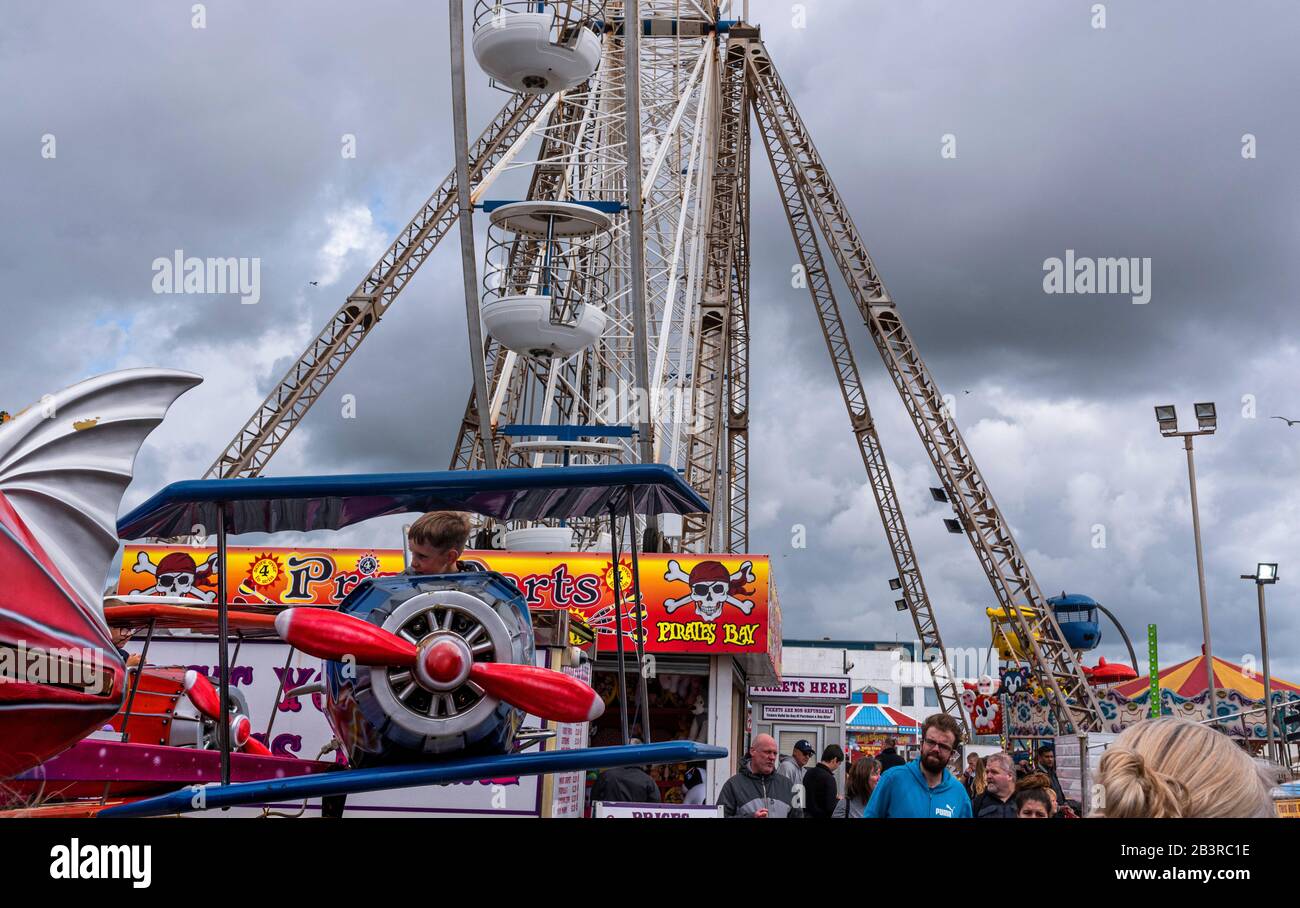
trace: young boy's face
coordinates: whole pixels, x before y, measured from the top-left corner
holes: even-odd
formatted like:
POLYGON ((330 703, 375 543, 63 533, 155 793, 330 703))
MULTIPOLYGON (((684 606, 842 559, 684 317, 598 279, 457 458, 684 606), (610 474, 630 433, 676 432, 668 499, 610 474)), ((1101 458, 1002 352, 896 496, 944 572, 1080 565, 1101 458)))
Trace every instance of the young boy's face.
POLYGON ((418 575, 430 575, 456 572, 456 561, 461 553, 454 549, 439 549, 429 545, 418 543, 412 540, 407 540, 410 553, 410 561, 409 568, 412 573, 418 575))

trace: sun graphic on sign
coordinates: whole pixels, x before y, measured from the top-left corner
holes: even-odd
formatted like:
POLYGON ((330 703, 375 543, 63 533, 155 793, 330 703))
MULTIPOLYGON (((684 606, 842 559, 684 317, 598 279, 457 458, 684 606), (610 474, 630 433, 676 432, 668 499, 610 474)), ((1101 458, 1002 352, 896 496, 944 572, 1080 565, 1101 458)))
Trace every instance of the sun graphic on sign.
POLYGON ((603 581, 606 587, 612 591, 616 590, 625 593, 631 589, 633 579, 631 565, 620 561, 617 567, 613 562, 607 563, 603 571, 603 581))
POLYGON ((240 592, 265 601, 275 602, 287 584, 288 579, 284 566, 276 555, 264 552, 253 559, 250 565, 247 578, 240 586, 240 592))

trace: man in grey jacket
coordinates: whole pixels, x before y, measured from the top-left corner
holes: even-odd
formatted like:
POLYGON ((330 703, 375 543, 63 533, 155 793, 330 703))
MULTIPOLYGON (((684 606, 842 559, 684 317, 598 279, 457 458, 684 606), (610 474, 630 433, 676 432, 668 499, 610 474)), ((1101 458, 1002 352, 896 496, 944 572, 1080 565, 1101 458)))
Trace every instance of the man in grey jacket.
POLYGON ((750 748, 748 762, 741 765, 740 771, 725 783, 720 793, 718 803, 723 807, 725 817, 766 818, 783 818, 797 815, 793 806, 794 790, 791 781, 776 771, 778 748, 775 738, 761 733, 754 740, 750 748))
POLYGON ((1011 757, 1007 754, 999 752, 991 755, 986 759, 986 788, 984 792, 974 797, 972 801, 972 817, 977 818, 1017 818, 1017 808, 1015 794, 1015 772, 1011 757))
POLYGON ((800 739, 794 744, 791 754, 781 756, 780 761, 777 767, 777 772, 788 779, 793 786, 802 784, 810 761, 815 754, 815 750, 807 739, 800 739))

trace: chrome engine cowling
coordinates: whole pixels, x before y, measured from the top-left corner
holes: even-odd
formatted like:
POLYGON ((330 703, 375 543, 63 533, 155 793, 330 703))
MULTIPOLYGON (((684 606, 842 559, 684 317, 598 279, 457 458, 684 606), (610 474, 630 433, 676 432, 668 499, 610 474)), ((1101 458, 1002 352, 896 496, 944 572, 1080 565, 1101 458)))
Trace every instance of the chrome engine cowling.
MULTIPOLYGON (((352 765, 376 765, 427 759, 430 755, 503 753, 509 751, 525 716, 521 710, 488 695, 468 678, 440 686, 416 670, 330 661, 325 664, 327 716, 352 765)), ((417 645, 441 636, 452 636, 469 648, 474 661, 533 665, 534 656, 533 632, 527 604, 514 584, 494 572, 420 577, 404 575, 374 579, 361 584, 340 604, 339 611, 370 622, 417 645)))

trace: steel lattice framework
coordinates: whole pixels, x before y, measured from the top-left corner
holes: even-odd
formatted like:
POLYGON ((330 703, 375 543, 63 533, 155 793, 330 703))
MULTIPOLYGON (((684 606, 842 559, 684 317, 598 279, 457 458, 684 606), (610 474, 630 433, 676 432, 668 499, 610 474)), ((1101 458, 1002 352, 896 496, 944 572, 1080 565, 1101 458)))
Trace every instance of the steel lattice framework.
MULTIPOLYGON (((641 0, 639 56, 640 135, 627 136, 623 22, 607 22, 600 65, 586 84, 548 97, 513 95, 470 150, 474 202, 504 173, 527 170, 527 199, 628 203, 628 139, 641 143, 645 332, 650 388, 636 387, 631 237, 627 217, 614 218, 606 332, 594 346, 566 359, 543 360, 515 353, 486 338, 487 413, 479 413, 470 392, 451 459, 453 469, 475 469, 483 465, 479 420, 488 420, 497 465, 542 467, 560 455, 513 449, 507 425, 641 424, 637 407, 648 407, 653 457, 679 469, 710 506, 710 513, 686 517, 680 541, 682 550, 746 552, 749 546, 749 414, 751 110, 771 165, 914 625, 925 652, 945 652, 823 255, 823 241, 864 321, 1002 607, 1012 615, 1034 658, 1031 666, 1065 726, 1089 730, 1100 726, 1099 706, 882 280, 755 26, 728 18, 732 4, 683 0, 641 0)), ((457 217, 455 178, 446 179, 213 465, 208 476, 256 476, 446 233, 457 217)), ((947 660, 929 659, 941 707, 969 728, 947 660)), ((510 249, 504 274, 525 275, 540 264, 538 243, 520 239, 510 249)), ((613 460, 636 461, 638 441, 625 440, 613 460)), ((579 546, 595 543, 595 527, 580 525, 579 546)))
POLYGON ((1043 688, 1051 694, 1057 714, 1082 731, 1100 728, 1101 714, 1098 702, 1035 580, 966 443, 866 249, 842 199, 765 47, 747 56, 757 111, 797 170, 801 194, 807 199, 844 279, 989 580, 1000 605, 1014 615, 1033 654, 1032 666, 1043 688))
MULTIPOLYGON (((448 176, 401 233, 206 472, 205 479, 259 476, 270 459, 355 351, 457 219, 455 174, 448 176)), ((543 110, 555 102, 535 96, 513 95, 471 148, 471 173, 481 193, 496 175, 494 171, 522 148, 543 110)))
POLYGON ((728 41, 719 86, 719 116, 706 237, 693 386, 704 429, 687 436, 686 479, 709 503, 710 513, 686 518, 682 544, 689 549, 706 550, 716 547, 730 508, 729 483, 723 480, 721 445, 730 410, 726 382, 728 369, 739 357, 732 358, 731 331, 737 320, 743 324, 745 304, 738 298, 744 285, 736 279, 737 266, 743 262, 741 236, 748 230, 742 223, 744 199, 741 188, 748 135, 747 83, 744 60, 745 43, 728 41))
MULTIPOLYGON (((919 642, 925 655, 946 653, 872 414, 831 282, 830 276, 803 191, 804 179, 786 144, 782 143, 782 132, 769 106, 754 101, 755 114, 818 318, 872 489, 919 642)), ((946 658, 927 659, 940 708, 958 721, 971 736, 969 717, 960 700, 960 693, 946 658)))

